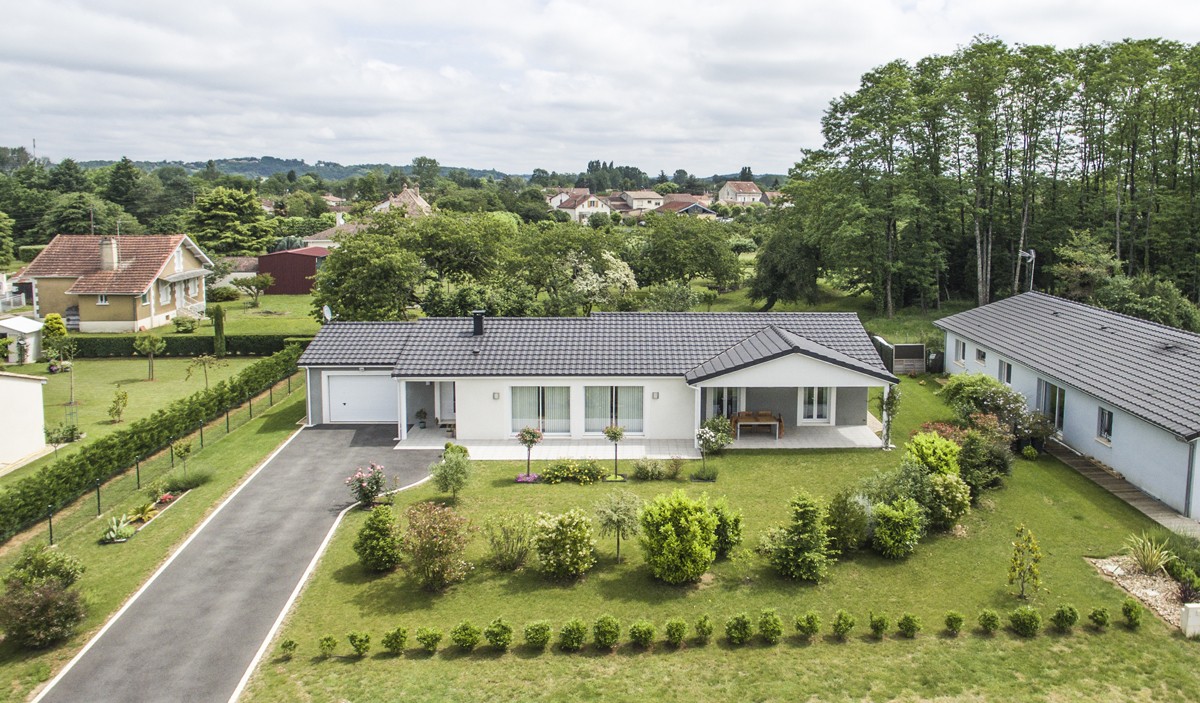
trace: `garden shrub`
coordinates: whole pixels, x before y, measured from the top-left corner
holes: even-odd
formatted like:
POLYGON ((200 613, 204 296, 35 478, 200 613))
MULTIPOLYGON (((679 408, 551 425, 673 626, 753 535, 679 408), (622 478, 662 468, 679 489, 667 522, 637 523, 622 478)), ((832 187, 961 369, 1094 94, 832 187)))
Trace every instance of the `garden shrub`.
POLYGON ((467 519, 457 514, 453 509, 426 502, 411 505, 405 512, 407 526, 401 535, 400 547, 407 560, 405 565, 408 572, 422 588, 432 591, 440 590, 465 578, 472 565, 461 557, 468 541, 467 519))
POLYGON ((378 572, 386 572, 394 569, 401 563, 401 557, 399 531, 392 512, 388 506, 376 506, 360 529, 353 547, 363 567, 369 571, 378 572))
POLYGON ((680 490, 675 490, 669 495, 660 495, 646 505, 641 516, 641 532, 639 540, 647 564, 655 578, 670 584, 679 584, 696 581, 710 568, 716 557, 714 549, 717 518, 709 508, 706 495, 693 500, 680 490))
POLYGON ((641 458, 634 461, 633 479, 647 481, 664 480, 666 477, 666 470, 663 462, 658 460, 641 458))
POLYGON ((542 482, 550 484, 556 484, 566 481, 576 482, 582 485, 587 485, 597 482, 605 473, 597 461, 589 460, 580 461, 574 460, 563 460, 553 463, 544 469, 540 476, 542 482))
POLYGON ((533 517, 524 513, 502 513, 488 520, 485 524, 485 530, 489 547, 489 560, 493 567, 502 571, 513 571, 524 564, 533 545, 535 521, 533 517))
POLYGON ((1012 630, 1020 636, 1030 638, 1036 636, 1042 628, 1042 617, 1039 611, 1031 606, 1022 606, 1013 610, 1009 615, 1009 623, 1012 630))
POLYGON ((910 613, 904 613, 897 622, 897 628, 901 635, 909 639, 915 638, 918 633, 922 628, 921 622, 918 617, 910 613))
POLYGON ((577 508, 558 515, 539 514, 535 525, 533 543, 538 554, 541 570, 551 578, 563 580, 577 579, 593 567, 596 561, 595 546, 591 523, 586 513, 577 508))
POLYGON ((5 591, 0 597, 0 630, 4 631, 7 640, 25 648, 42 648, 66 639, 73 634, 86 615, 85 605, 78 590, 70 587, 60 578, 52 577, 23 581, 18 577, 11 576, 6 580, 5 591))
POLYGON ((398 626, 384 634, 381 643, 385 650, 391 654, 398 656, 402 654, 406 646, 408 634, 406 628, 398 626))
POLYGON ((550 623, 546 621, 535 621, 526 624, 523 630, 523 638, 526 645, 531 648, 540 651, 545 649, 548 645, 551 639, 552 629, 550 623))
POLYGON ((57 580, 65 587, 73 586, 85 572, 86 568, 78 558, 42 544, 29 544, 24 547, 6 575, 6 580, 16 579, 23 584, 28 585, 52 579, 57 580))
POLYGON ((690 473, 689 477, 697 481, 715 482, 719 476, 719 471, 715 464, 711 465, 703 463, 701 467, 690 473))
POLYGON ((1122 614, 1125 619, 1125 623, 1128 628, 1132 630, 1138 629, 1142 623, 1145 611, 1140 603, 1137 599, 1130 597, 1126 597, 1122 604, 1122 614))
POLYGON ((686 638, 688 627, 686 621, 681 618, 672 618, 667 620, 665 627, 665 640, 670 647, 674 648, 678 648, 682 646, 686 638))
POLYGON ((1051 616, 1051 621, 1057 630, 1064 633, 1068 632, 1075 626, 1079 619, 1079 612, 1074 606, 1067 604, 1060 604, 1051 616))
POLYGON ((559 633, 559 646, 562 651, 569 652, 576 652, 583 648, 587 633, 587 625, 583 620, 576 618, 570 620, 564 624, 559 633))
POLYGON ((789 503, 791 522, 775 533, 769 548, 769 562, 781 574, 790 578, 818 582, 825 576, 832 561, 824 509, 808 492, 800 491, 793 496, 789 503))
POLYGON ((455 456, 461 456, 465 458, 469 458, 469 450, 464 446, 449 441, 444 444, 442 457, 455 456))
POLYGON ((175 329, 176 333, 187 334, 195 332, 198 326, 198 322, 195 318, 183 316, 177 316, 173 321, 173 325, 175 329))
POLYGON ((353 652, 359 658, 363 657, 369 652, 370 646, 370 634, 363 632, 352 632, 347 634, 347 639, 353 652))
POLYGON ((841 640, 845 640, 856 624, 856 618, 844 609, 839 609, 835 614, 832 626, 833 633, 841 640))
POLYGON ((1103 607, 1096 607, 1089 614, 1089 620, 1095 628, 1101 630, 1109 626, 1111 619, 1107 608, 1103 607))
POLYGON ((715 534, 714 551, 717 559, 726 559, 742 541, 742 513, 729 507, 725 499, 721 498, 716 501, 709 507, 717 519, 715 534))
POLYGON ((455 453, 453 454, 445 454, 441 460, 433 464, 430 468, 430 473, 437 490, 444 493, 449 492, 454 500, 458 499, 457 494, 466 486, 470 479, 472 466, 470 460, 464 455, 455 453))
POLYGON ((767 644, 773 645, 777 644, 782 640, 783 634, 783 623, 781 618, 774 609, 763 609, 759 615, 758 630, 760 635, 767 644))
POLYGON ((889 626, 889 618, 884 614, 876 614, 872 611, 869 615, 869 626, 875 639, 882 639, 886 633, 889 626))
POLYGON ((1026 429, 1027 407, 1024 396, 993 377, 980 373, 953 374, 939 392, 948 405, 953 408, 962 421, 969 422, 972 416, 982 414, 995 416, 1001 427, 1015 429, 1018 435, 1023 435, 1026 429))
POLYGON ((656 627, 652 622, 645 620, 639 620, 631 625, 629 631, 629 636, 630 640, 634 645, 643 649, 649 649, 653 644, 656 634, 656 627))
POLYGON ((752 638, 754 633, 753 624, 749 615, 743 612, 735 615, 726 621, 725 628, 726 637, 729 643, 736 646, 748 643, 752 638))
POLYGON ((421 627, 415 631, 415 638, 425 652, 432 654, 437 650, 439 644, 443 637, 442 632, 435 628, 421 627))
POLYGON ((931 493, 931 502, 926 506, 929 524, 936 529, 949 530, 969 511, 971 496, 970 488, 958 475, 935 474, 928 477, 931 493))
POLYGON ((854 487, 846 487, 836 493, 830 501, 826 518, 831 549, 841 553, 849 553, 869 544, 871 536, 871 503, 854 487))
POLYGON ((906 557, 914 551, 922 534, 923 520, 921 510, 916 501, 906 497, 891 504, 881 504, 874 507, 875 524, 872 545, 877 552, 886 558, 897 559, 906 557))
POLYGON ((960 613, 956 611, 951 611, 946 613, 944 621, 946 632, 952 636, 957 637, 961 631, 964 624, 964 616, 960 613))
POLYGON ((499 651, 506 651, 510 648, 513 638, 513 627, 501 618, 496 618, 485 627, 483 631, 483 636, 491 647, 499 651))
POLYGON ((206 300, 211 303, 232 302, 240 299, 242 293, 232 286, 215 286, 207 289, 206 294, 206 300))
POLYGON ((180 473, 167 475, 164 479, 164 487, 166 492, 176 495, 195 489, 208 483, 212 480, 213 476, 211 471, 203 470, 194 470, 186 474, 180 473))
POLYGON ((810 610, 801 615, 796 618, 795 625, 797 631, 800 636, 806 639, 810 639, 814 637, 819 633, 821 624, 820 616, 814 611, 810 610))
POLYGON ((912 436, 907 445, 905 458, 914 461, 923 467, 927 473, 936 474, 957 475, 959 471, 958 457, 961 449, 958 444, 933 432, 922 432, 912 436))
MULTIPOLYGON (((1002 477, 1011 474, 1013 457, 1008 436, 1000 434, 991 434, 979 429, 972 429, 967 431, 962 441, 962 448, 959 455, 960 476, 970 489, 972 498, 977 500, 984 490, 999 486, 1002 482, 1002 477)), ((1034 449, 1034 459, 1037 453, 1034 449)))
POLYGON ((668 480, 677 480, 682 474, 683 469, 685 465, 685 460, 680 457, 676 456, 668 460, 665 465, 665 478, 668 480))
POLYGON ((463 621, 450 630, 450 638, 453 644, 465 651, 473 650, 477 646, 481 639, 482 633, 481 629, 469 621, 463 621))
POLYGON ((1160 572, 1167 573, 1166 566, 1177 559, 1168 546, 1167 540, 1154 537, 1144 533, 1140 535, 1130 535, 1126 540, 1124 551, 1132 557, 1137 566, 1143 573, 1151 576, 1160 572))
POLYGON ((710 641, 715 630, 714 624, 711 618, 706 614, 698 619, 695 627, 696 639, 701 644, 706 644, 710 641))
POLYGON ((984 634, 989 635, 994 634, 1000 627, 1000 616, 995 610, 989 609, 983 609, 978 616, 978 624, 980 629, 984 634))
POLYGON ((1030 461, 1034 461, 1038 458, 1039 454, 1038 450, 1030 444, 1021 449, 1021 453, 1023 458, 1030 461))
POLYGON ((619 621, 612 615, 606 614, 599 617, 593 625, 593 642, 596 648, 603 651, 611 651, 617 644, 619 640, 621 627, 619 621))
POLYGON ((281 657, 285 660, 291 660, 298 648, 298 644, 294 639, 285 639, 280 642, 280 649, 281 657))
POLYGON ((333 655, 338 643, 338 639, 332 635, 324 635, 318 641, 318 650, 321 657, 328 658, 333 655))

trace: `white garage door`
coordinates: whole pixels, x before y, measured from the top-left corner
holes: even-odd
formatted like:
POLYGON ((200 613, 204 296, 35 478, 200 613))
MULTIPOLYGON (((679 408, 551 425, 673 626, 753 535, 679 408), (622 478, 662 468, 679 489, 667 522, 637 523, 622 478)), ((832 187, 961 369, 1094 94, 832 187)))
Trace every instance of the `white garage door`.
POLYGON ((388 375, 333 375, 328 377, 329 411, 328 422, 355 423, 372 423, 397 422, 398 412, 397 383, 388 375))

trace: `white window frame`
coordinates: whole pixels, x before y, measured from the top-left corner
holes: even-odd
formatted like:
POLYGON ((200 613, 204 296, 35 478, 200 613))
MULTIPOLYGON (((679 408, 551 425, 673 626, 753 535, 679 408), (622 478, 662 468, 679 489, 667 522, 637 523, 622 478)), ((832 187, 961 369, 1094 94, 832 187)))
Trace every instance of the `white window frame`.
POLYGON ((99 306, 105 306, 109 305, 108 294, 97 294, 96 305, 99 306))
MULTIPOLYGON (((538 385, 536 386, 510 386, 509 418, 511 428, 515 427, 513 412, 513 404, 515 400, 513 390, 519 387, 537 389, 537 413, 536 422, 537 428, 547 435, 563 437, 570 435, 572 409, 570 386, 556 386, 538 385), (566 424, 568 429, 564 431, 550 431, 546 429, 547 419, 547 412, 546 390, 567 388, 566 424)), ((511 433, 515 436, 521 428, 514 428, 511 433)))
POLYGON ((174 255, 174 267, 176 272, 179 272, 183 270, 183 255, 182 246, 181 246, 175 250, 174 255))
POLYGON ((150 305, 150 292, 146 292, 140 295, 140 302, 142 306, 146 306, 150 305))
POLYGON ((172 300, 172 284, 168 282, 163 281, 159 283, 159 296, 160 304, 165 305, 171 304, 172 300))
POLYGON ((1007 385, 1012 386, 1012 364, 1000 358, 998 365, 998 380, 1007 385))
POLYGON ((1098 407, 1097 422, 1097 438, 1103 442, 1111 444, 1114 424, 1114 412, 1104 407, 1098 407))
POLYGON ((797 425, 835 425, 836 409, 836 387, 799 387, 797 395, 797 425), (825 390, 827 394, 827 417, 817 417, 816 408, 819 403, 820 390, 825 390), (814 390, 811 406, 813 417, 806 417, 806 411, 810 405, 806 400, 806 393, 810 388, 814 390))
POLYGON ((1039 378, 1037 390, 1037 409, 1045 416, 1050 419, 1057 432, 1061 433, 1065 423, 1065 388, 1049 381, 1039 378), (1053 403, 1050 397, 1054 396, 1053 403))
POLYGON ((975 354, 975 359, 977 363, 981 365, 985 365, 987 361, 987 353, 984 349, 977 347, 975 354))
POLYGON ((961 366, 965 365, 966 353, 966 341, 955 339, 955 349, 954 362, 961 366))

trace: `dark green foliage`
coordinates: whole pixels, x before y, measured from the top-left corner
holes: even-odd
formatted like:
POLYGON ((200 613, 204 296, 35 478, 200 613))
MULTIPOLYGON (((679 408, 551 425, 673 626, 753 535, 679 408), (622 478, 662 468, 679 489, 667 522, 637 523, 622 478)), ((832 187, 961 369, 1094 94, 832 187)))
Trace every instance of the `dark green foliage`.
POLYGON ((869 626, 873 635, 877 639, 882 639, 886 633, 890 623, 889 619, 886 614, 876 614, 873 612, 869 614, 869 626))
POLYGON ((584 645, 587 635, 587 625, 582 619, 574 618, 564 624, 559 633, 559 646, 562 651, 569 652, 575 652, 580 650, 584 645))
POLYGON ((42 250, 46 248, 46 245, 27 245, 17 247, 17 256, 20 261, 25 262, 32 262, 42 250))
POLYGON ((918 617, 910 613, 906 613, 901 616, 897 623, 898 630, 903 637, 910 639, 915 638, 917 634, 922 628, 921 622, 918 617))
POLYGON ((1031 606, 1021 606, 1012 611, 1009 615, 1009 623, 1012 630, 1020 636, 1030 638, 1035 636, 1042 630, 1042 617, 1039 611, 1031 606))
POLYGON ((710 616, 704 614, 696 621, 695 630, 697 641, 701 644, 706 644, 710 641, 715 630, 715 626, 710 616))
POLYGON ((729 507, 726 501, 722 498, 713 503, 710 509, 717 519, 714 548, 717 559, 726 559, 742 541, 742 513, 729 507))
POLYGON ((165 491, 173 494, 178 495, 203 485, 212 480, 212 473, 209 471, 193 471, 186 474, 179 473, 170 474, 163 479, 163 484, 165 491))
POLYGON ((575 460, 562 460, 554 463, 544 469, 540 475, 542 483, 556 484, 566 481, 576 482, 582 485, 588 485, 596 482, 602 477, 604 472, 602 468, 596 461, 590 460, 579 461, 575 460))
MULTIPOLYGON (((250 356, 266 356, 278 353, 290 344, 311 341, 311 337, 294 337, 283 334, 265 334, 261 335, 230 335, 225 337, 227 355, 250 356)), ((134 355, 135 335, 109 335, 90 337, 73 337, 79 347, 75 358, 129 357, 134 355)), ((162 338, 165 348, 160 352, 156 352, 156 357, 192 357, 208 354, 215 354, 215 337, 201 336, 172 336, 162 338)))
POLYGON ((1103 607, 1098 607, 1089 612, 1089 620, 1096 629, 1101 630, 1109 626, 1111 619, 1107 608, 1103 607))
POLYGON ((830 501, 826 518, 831 549, 841 553, 848 553, 867 545, 870 540, 870 513, 869 502, 856 487, 851 486, 838 491, 830 501))
POLYGON ((523 637, 525 644, 529 647, 538 651, 544 650, 548 645, 551 639, 552 629, 550 623, 545 621, 535 621, 525 625, 523 632, 523 637))
POLYGON ((432 654, 437 650, 439 644, 443 637, 442 632, 435 628, 421 627, 416 630, 415 638, 425 652, 432 654))
POLYGON ((465 651, 469 651, 475 648, 481 640, 482 632, 480 628, 468 621, 463 621, 450 630, 450 639, 456 646, 465 651))
POLYGON ((759 634, 766 643, 772 645, 778 644, 782 640, 783 634, 783 621, 775 609, 763 609, 760 614, 758 624, 758 630, 759 634))
POLYGON ((298 644, 294 639, 285 639, 280 642, 280 649, 281 657, 285 660, 291 660, 298 648, 298 644))
POLYGON ((839 639, 844 641, 856 624, 856 619, 847 611, 843 609, 839 609, 835 614, 832 626, 832 631, 839 639))
POLYGON ((173 438, 188 435, 201 423, 218 417, 230 406, 238 406, 254 395, 296 371, 295 363, 300 353, 299 347, 290 347, 282 352, 248 366, 232 378, 215 384, 110 434, 98 439, 14 484, 0 495, 0 540, 6 540, 29 525, 44 519, 48 505, 61 506, 94 487, 96 479, 104 480, 133 466, 136 456, 149 456, 166 447, 173 438))
POLYGON ((1137 599, 1130 597, 1126 597, 1122 603, 1122 613, 1127 627, 1132 630, 1138 629, 1141 625, 1145 614, 1145 610, 1137 599))
POLYGON ((5 634, 7 640, 26 648, 42 648, 63 640, 71 636, 86 615, 85 606, 78 590, 71 588, 60 579, 53 577, 24 582, 18 577, 9 577, 6 582, 5 592, 0 597, 0 628, 5 634))
POLYGON ((219 358, 223 358, 227 352, 227 342, 225 332, 225 323, 226 315, 222 305, 214 305, 211 310, 210 315, 213 327, 213 355, 219 358))
POLYGON ((405 627, 399 626, 384 634, 381 643, 383 647, 388 653, 398 656, 402 654, 407 644, 408 633, 405 627))
POLYGON ((956 637, 960 633, 964 623, 964 616, 960 613, 956 611, 950 611, 945 616, 944 620, 946 632, 950 635, 956 637))
MULTIPOLYGON (((959 455, 960 476, 970 489, 972 499, 976 501, 983 491, 1000 485, 1004 476, 1011 474, 1014 459, 1006 437, 999 436, 976 429, 966 431, 962 441, 962 449, 959 455)), ((1033 450, 1033 458, 1037 457, 1037 451, 1033 450)))
POLYGON ((336 649, 339 640, 333 635, 323 635, 318 641, 318 650, 323 658, 327 658, 331 656, 336 649))
POLYGON ((394 569, 401 563, 401 556, 398 526, 389 507, 381 505, 374 508, 359 531, 353 548, 364 568, 376 572, 386 572, 394 569))
POLYGON ((681 647, 686 637, 688 627, 686 621, 681 618, 670 618, 665 625, 665 640, 670 647, 675 648, 681 647))
POLYGON ((821 620, 817 612, 810 610, 796 618, 795 625, 797 631, 800 636, 806 639, 810 639, 816 636, 820 632, 821 620))
POLYGON ((1061 604, 1056 609, 1050 619, 1052 623, 1059 632, 1069 632, 1077 623, 1079 619, 1079 612, 1074 606, 1067 604, 1061 604))
POLYGON ((995 610, 989 609, 983 609, 978 616, 978 624, 981 631, 986 635, 990 635, 996 632, 1000 626, 1000 616, 995 610))
POLYGON ((772 565, 779 573, 790 578, 818 582, 824 577, 832 561, 824 509, 808 492, 800 491, 789 502, 791 521, 779 531, 769 548, 769 558, 772 565))
POLYGON ((347 639, 352 650, 356 656, 360 658, 365 656, 370 651, 370 635, 365 632, 352 632, 347 634, 347 639))
POLYGON ((914 551, 922 535, 923 521, 920 506, 912 498, 905 498, 890 504, 876 505, 874 509, 875 527, 872 545, 876 551, 886 558, 896 559, 907 557, 914 551))
POLYGON ((620 623, 615 617, 609 614, 604 614, 597 619, 593 626, 593 642, 596 648, 603 651, 611 651, 617 644, 619 640, 621 628, 620 623))
POLYGON ((735 615, 726 621, 725 628, 726 638, 731 645, 739 646, 748 643, 754 635, 753 623, 750 617, 747 613, 742 612, 735 615))
POLYGON ((629 636, 630 640, 634 645, 643 649, 647 649, 652 646, 656 635, 656 629, 653 623, 646 620, 640 620, 631 625, 629 631, 629 636))
POLYGON ((646 562, 655 577, 667 583, 678 584, 696 581, 710 568, 715 558, 714 544, 717 518, 710 510, 705 495, 698 499, 691 499, 683 491, 677 490, 668 495, 660 495, 646 505, 641 516, 641 533, 639 539, 646 562))
POLYGON ((501 618, 496 618, 483 629, 483 636, 491 647, 499 651, 506 651, 510 648, 513 638, 513 627, 501 618))
POLYGON ((206 298, 209 303, 216 303, 237 301, 241 296, 241 292, 231 286, 214 286, 206 290, 206 298))

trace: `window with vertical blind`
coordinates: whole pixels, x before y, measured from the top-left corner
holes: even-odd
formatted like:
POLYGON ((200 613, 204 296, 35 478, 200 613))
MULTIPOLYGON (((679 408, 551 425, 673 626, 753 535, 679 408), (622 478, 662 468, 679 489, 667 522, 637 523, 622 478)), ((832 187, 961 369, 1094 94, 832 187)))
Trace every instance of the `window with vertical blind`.
POLYGON ((526 427, 535 427, 546 433, 566 434, 570 432, 570 387, 513 386, 511 390, 512 400, 512 431, 517 432, 526 427))
POLYGON ((644 432, 643 388, 639 386, 586 386, 585 391, 585 432, 600 432, 609 425, 623 426, 626 432, 639 433, 644 432))

